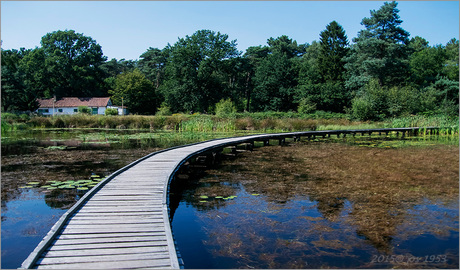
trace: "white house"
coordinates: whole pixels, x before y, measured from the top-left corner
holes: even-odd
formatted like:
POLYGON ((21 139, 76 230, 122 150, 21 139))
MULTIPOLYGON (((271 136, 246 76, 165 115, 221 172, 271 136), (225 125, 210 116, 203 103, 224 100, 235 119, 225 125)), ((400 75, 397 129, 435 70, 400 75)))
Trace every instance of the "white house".
MULTIPOLYGON (((55 115, 70 114, 74 114, 78 113, 78 107, 83 106, 90 107, 92 114, 105 114, 105 110, 108 108, 114 108, 118 109, 120 116, 122 113, 121 108, 112 105, 110 97, 64 97, 59 99, 54 100, 53 98, 49 99, 38 99, 39 107, 37 112, 43 115, 55 115)), ((126 109, 124 106, 124 114, 126 114, 126 109)))

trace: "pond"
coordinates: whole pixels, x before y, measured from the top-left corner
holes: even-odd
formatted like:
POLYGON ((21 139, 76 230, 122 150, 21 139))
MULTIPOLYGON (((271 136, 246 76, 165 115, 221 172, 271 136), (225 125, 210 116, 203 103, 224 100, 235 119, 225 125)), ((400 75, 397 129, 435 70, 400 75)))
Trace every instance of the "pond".
POLYGON ((2 252, 1 269, 11 269, 20 267, 22 263, 44 237, 58 219, 93 186, 102 179, 122 167, 148 154, 166 148, 206 140, 243 134, 215 133, 167 132, 153 133, 148 130, 74 130, 57 129, 53 130, 34 130, 3 133, 1 140, 1 187, 2 191, 1 212, 2 229, 1 240, 2 252))
POLYGON ((173 232, 186 268, 196 269, 229 268, 284 268, 459 268, 459 262, 459 204, 458 200, 459 162, 458 138, 413 138, 399 139, 383 136, 374 138, 364 137, 305 141, 285 146, 268 146, 241 154, 235 159, 226 160, 216 167, 189 175, 190 179, 176 179, 172 187, 170 199, 173 232))

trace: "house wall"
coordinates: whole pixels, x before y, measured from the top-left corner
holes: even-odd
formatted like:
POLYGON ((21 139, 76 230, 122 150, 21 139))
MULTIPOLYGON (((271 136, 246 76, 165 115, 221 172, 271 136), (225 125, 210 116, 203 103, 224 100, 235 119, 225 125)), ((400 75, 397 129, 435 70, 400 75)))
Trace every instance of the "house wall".
MULTIPOLYGON (((61 108, 54 108, 54 115, 74 114, 78 113, 78 107, 65 107, 61 108)), ((41 113, 43 115, 53 115, 53 108, 40 108, 40 109, 35 112, 37 112, 41 113), (48 112, 41 112, 41 110, 45 110, 43 109, 48 109, 48 112)), ((106 107, 93 107, 96 108, 97 108, 97 114, 105 114, 106 107)), ((91 107, 90 107, 91 111, 93 108, 91 107)))
POLYGON ((122 109, 121 107, 115 106, 107 106, 107 108, 113 108, 118 110, 118 115, 126 115, 128 114, 128 110, 126 108, 122 109))

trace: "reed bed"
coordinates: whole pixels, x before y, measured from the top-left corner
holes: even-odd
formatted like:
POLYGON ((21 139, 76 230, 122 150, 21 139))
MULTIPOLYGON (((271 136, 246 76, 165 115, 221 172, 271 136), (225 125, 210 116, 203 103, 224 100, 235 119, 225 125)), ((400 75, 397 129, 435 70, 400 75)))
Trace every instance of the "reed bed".
POLYGON ((28 117, 22 117, 11 114, 2 114, 2 132, 13 130, 30 128, 34 129, 47 128, 92 128, 115 129, 145 129, 153 131, 217 132, 253 131, 268 132, 279 132, 321 130, 354 129, 388 128, 405 127, 422 127, 435 126, 441 128, 439 133, 443 135, 458 135, 459 129, 458 117, 436 116, 422 116, 418 115, 400 118, 389 119, 381 122, 355 121, 348 118, 343 114, 323 113, 309 114, 270 112, 264 113, 236 113, 225 116, 221 116, 198 114, 175 114, 168 116, 149 116, 137 115, 115 116, 77 114, 73 115, 61 115, 53 117, 36 116, 28 117))

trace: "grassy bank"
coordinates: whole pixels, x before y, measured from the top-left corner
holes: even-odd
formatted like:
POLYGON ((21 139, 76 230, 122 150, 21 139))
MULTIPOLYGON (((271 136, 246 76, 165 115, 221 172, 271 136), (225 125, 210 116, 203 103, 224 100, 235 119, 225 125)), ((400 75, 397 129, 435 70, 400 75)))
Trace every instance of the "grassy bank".
POLYGON ((358 129, 405 127, 417 127, 436 126, 444 128, 449 133, 457 134, 459 128, 458 117, 452 118, 441 116, 413 116, 402 118, 389 119, 381 122, 361 121, 353 121, 345 114, 322 113, 310 114, 270 112, 266 113, 239 113, 223 116, 192 114, 176 114, 169 116, 146 116, 138 115, 116 116, 92 115, 81 114, 73 115, 62 115, 53 117, 35 116, 29 117, 23 115, 19 116, 7 113, 2 114, 1 124, 2 132, 23 129, 68 128, 94 128, 117 129, 148 129, 154 131, 164 131, 173 130, 177 131, 208 132, 258 131, 263 132, 281 132, 311 130, 358 129))

